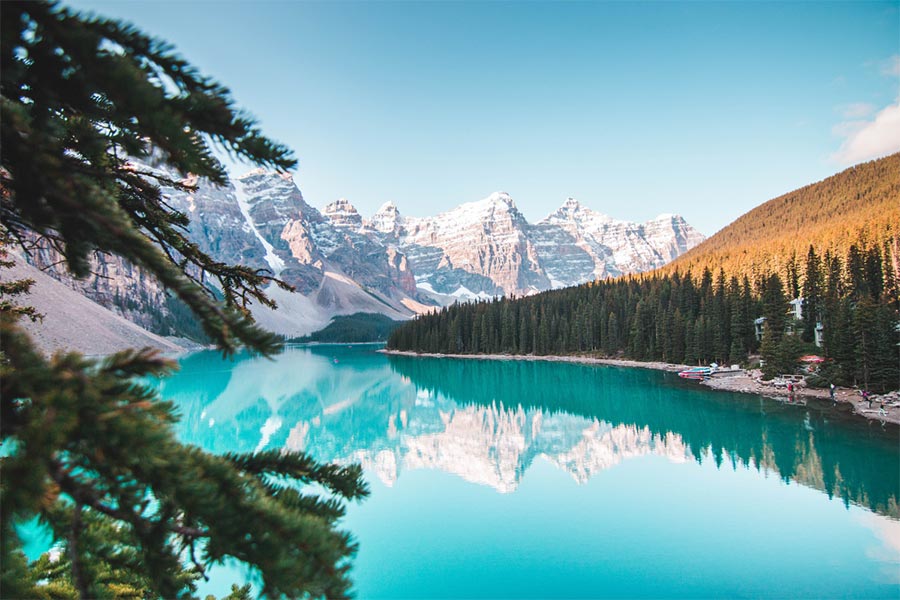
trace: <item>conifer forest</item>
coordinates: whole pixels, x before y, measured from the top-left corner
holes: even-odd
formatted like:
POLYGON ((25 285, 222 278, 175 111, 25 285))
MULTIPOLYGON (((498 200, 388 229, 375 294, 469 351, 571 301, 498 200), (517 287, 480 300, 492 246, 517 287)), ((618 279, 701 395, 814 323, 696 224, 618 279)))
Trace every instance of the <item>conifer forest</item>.
POLYGON ((387 344, 390 349, 431 353, 545 355, 579 354, 687 364, 746 364, 758 355, 767 378, 798 369, 798 357, 812 353, 827 359, 809 380, 812 385, 853 385, 879 392, 900 387, 900 293, 900 153, 856 166, 762 204, 670 264, 649 273, 604 280, 515 299, 506 298, 452 306, 418 318, 394 331, 387 344))
POLYGON ((817 352, 828 359, 820 370, 822 381, 877 390, 895 389, 898 385, 897 276, 898 245, 896 237, 881 244, 851 245, 844 257, 830 252, 821 255, 811 246, 803 258, 792 257, 786 274, 775 272, 757 278, 730 276, 723 270, 637 276, 598 282, 517 299, 506 298, 451 306, 402 326, 389 337, 388 348, 450 354, 504 353, 522 355, 588 354, 687 364, 745 363, 750 355, 760 353, 767 375, 792 372, 800 355, 817 352), (802 319, 794 319, 789 300, 802 297, 802 319), (816 326, 821 326, 821 348, 815 345, 816 326), (763 317, 761 337, 757 335, 756 320, 763 317))

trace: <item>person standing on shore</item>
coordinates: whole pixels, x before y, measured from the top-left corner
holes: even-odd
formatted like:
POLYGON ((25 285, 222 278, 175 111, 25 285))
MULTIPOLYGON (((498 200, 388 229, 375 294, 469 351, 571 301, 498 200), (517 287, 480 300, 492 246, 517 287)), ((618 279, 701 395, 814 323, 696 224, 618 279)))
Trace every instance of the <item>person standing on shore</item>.
POLYGON ((829 387, 830 397, 833 403, 834 401, 835 403, 835 386, 833 382, 831 382, 829 387))

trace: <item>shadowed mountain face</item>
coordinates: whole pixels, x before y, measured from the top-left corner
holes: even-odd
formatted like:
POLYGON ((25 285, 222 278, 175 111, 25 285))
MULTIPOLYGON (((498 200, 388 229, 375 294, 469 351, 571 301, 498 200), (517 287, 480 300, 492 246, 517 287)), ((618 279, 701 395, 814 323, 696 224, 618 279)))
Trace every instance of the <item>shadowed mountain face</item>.
POLYGON ((394 485, 408 470, 437 469, 507 494, 518 489, 537 460, 559 467, 581 483, 601 476, 605 470, 639 456, 656 455, 675 462, 714 461, 721 468, 762 469, 779 477, 894 517, 899 517, 900 459, 896 450, 897 429, 851 420, 827 407, 785 405, 758 397, 701 391, 668 374, 650 371, 529 361, 444 360, 383 356, 368 346, 293 347, 273 360, 243 356, 224 362, 217 353, 198 353, 183 359, 180 373, 160 383, 163 396, 175 400, 182 413, 182 438, 217 452, 282 448, 307 451, 326 461, 360 462, 387 485, 394 485))

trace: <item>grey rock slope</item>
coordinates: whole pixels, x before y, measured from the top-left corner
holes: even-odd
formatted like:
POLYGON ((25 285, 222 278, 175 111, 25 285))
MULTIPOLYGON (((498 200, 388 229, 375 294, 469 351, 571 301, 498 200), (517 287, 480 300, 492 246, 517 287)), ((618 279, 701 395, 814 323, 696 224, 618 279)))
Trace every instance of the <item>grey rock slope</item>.
POLYGON ((21 297, 21 304, 35 307, 44 317, 42 322, 21 321, 26 330, 41 350, 48 354, 60 350, 73 349, 88 354, 107 354, 132 347, 150 347, 166 352, 176 353, 185 350, 182 345, 152 333, 86 297, 78 291, 64 284, 20 259, 15 266, 2 272, 4 279, 31 279, 35 282, 29 295, 21 297))

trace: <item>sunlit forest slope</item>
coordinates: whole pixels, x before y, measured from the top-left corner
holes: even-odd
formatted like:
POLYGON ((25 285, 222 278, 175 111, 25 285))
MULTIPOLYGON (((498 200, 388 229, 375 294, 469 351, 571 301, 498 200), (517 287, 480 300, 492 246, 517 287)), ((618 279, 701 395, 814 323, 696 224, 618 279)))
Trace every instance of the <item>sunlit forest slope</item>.
POLYGON ((885 158, 857 165, 820 182, 811 184, 761 204, 668 265, 660 269, 658 273, 691 272, 698 276, 707 268, 714 272, 722 268, 730 275, 747 275, 753 280, 769 272, 787 273, 793 256, 804 258, 811 244, 821 256, 827 251, 836 256, 845 256, 851 244, 862 246, 882 245, 884 241, 897 235, 900 224, 900 152, 885 158))

